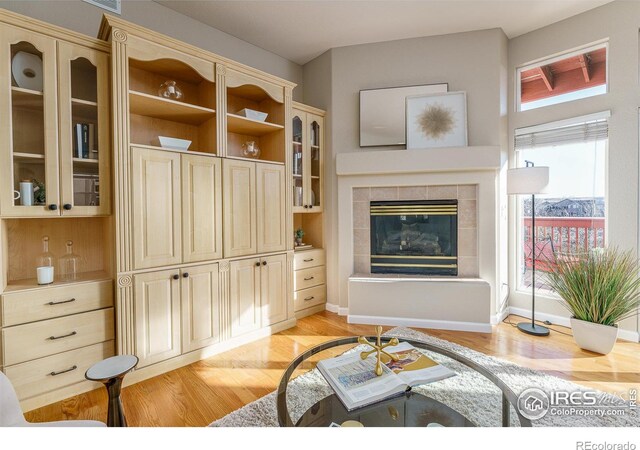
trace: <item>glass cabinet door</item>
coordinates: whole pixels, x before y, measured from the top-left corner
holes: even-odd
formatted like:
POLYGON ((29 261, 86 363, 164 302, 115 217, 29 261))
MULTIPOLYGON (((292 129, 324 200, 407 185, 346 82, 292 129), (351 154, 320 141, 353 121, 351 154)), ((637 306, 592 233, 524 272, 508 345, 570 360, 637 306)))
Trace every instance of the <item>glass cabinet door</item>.
POLYGON ((60 42, 58 48, 60 129, 61 202, 62 214, 72 216, 105 215, 110 213, 109 196, 109 137, 108 57, 105 53, 77 46, 72 44, 60 42))
POLYGON ((305 145, 306 115, 305 113, 294 110, 293 125, 293 141, 292 146, 293 158, 292 162, 293 184, 293 212, 303 212, 308 204, 306 197, 306 186, 305 177, 306 173, 305 150, 305 145))
POLYGON ((0 131, 0 213, 4 216, 20 216, 25 217, 59 215, 59 188, 57 146, 57 97, 55 47, 56 43, 53 39, 31 32, 4 25, 0 27, 0 78, 6 82, 0 92, 0 110, 4 119, 0 131))
POLYGON ((323 162, 322 158, 323 150, 322 134, 323 130, 323 118, 309 114, 309 126, 310 137, 309 154, 308 159, 310 164, 309 173, 308 203, 312 212, 320 212, 322 209, 322 174, 323 162))

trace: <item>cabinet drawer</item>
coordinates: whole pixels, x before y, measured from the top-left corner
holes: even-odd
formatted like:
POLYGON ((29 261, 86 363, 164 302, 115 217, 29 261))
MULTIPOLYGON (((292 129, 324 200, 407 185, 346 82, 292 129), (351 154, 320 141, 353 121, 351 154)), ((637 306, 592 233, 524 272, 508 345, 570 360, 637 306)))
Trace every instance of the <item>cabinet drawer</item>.
POLYGON ((294 254, 294 270, 299 270, 319 266, 325 266, 325 253, 323 249, 317 249, 315 250, 308 250, 296 252, 294 254))
POLYGON ((25 399, 67 386, 81 382, 85 379, 84 374, 89 367, 98 362, 114 355, 114 340, 109 341, 69 351, 8 367, 4 371, 11 381, 20 399, 25 399))
POLYGON ((294 291, 304 289, 322 284, 325 284, 325 266, 320 266, 307 269, 299 270, 294 272, 295 276, 294 280, 294 291))
POLYGON ((69 315, 113 306, 113 287, 111 279, 99 282, 76 284, 24 291, 15 292, 2 295, 2 326, 9 326, 69 315))
POLYGON ((4 367, 15 364, 94 344, 108 340, 114 339, 114 321, 113 308, 101 310, 33 323, 6 328, 2 329, 2 338, 4 353, 4 367))
POLYGON ((297 291, 294 294, 294 311, 298 311, 304 309, 321 304, 325 303, 326 299, 326 286, 324 285, 314 287, 297 291))

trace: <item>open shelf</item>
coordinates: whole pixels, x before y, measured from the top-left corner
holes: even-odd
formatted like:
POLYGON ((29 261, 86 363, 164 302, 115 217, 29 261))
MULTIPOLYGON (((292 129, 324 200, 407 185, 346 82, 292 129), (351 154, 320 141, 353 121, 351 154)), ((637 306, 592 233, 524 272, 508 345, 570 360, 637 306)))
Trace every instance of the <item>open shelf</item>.
POLYGON ((284 162, 278 161, 274 161, 266 159, 258 158, 252 158, 240 156, 232 155, 228 155, 227 158, 241 160, 257 162, 274 164, 283 165, 284 165, 284 162))
POLYGON ((275 124, 268 122, 259 121, 230 113, 227 113, 227 131, 243 135, 260 136, 284 129, 282 125, 275 124))
MULTIPOLYGON (((60 281, 56 280, 52 283, 47 285, 38 285, 36 278, 18 280, 10 281, 4 291, 6 293, 24 290, 43 288, 67 285, 72 284, 93 281, 111 280, 111 278, 108 272, 104 271, 93 271, 91 272, 79 273, 76 279, 71 281, 60 281)), ((54 279, 56 278, 54 271, 54 279)))
POLYGON ((14 160, 21 161, 23 161, 44 160, 45 158, 44 154, 29 153, 23 152, 13 152, 13 156, 14 160))
POLYGON ((215 116, 215 110, 187 103, 180 102, 140 92, 130 90, 129 93, 131 113, 154 118, 195 125, 200 125, 215 116))
POLYGON ((11 87, 12 95, 12 106, 18 108, 33 110, 38 110, 43 111, 44 95, 42 91, 37 91, 13 86, 11 87))

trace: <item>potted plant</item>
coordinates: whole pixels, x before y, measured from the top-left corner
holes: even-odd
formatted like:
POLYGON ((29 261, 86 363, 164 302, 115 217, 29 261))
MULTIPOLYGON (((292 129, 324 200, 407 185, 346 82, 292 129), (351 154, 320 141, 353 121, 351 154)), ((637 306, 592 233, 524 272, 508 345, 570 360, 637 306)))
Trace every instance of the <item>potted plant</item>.
POLYGON ((572 315, 570 319, 574 338, 580 348, 607 355, 611 351, 617 338, 619 322, 634 315, 640 306, 640 279, 638 275, 639 266, 636 258, 629 252, 622 252, 614 248, 595 249, 588 252, 563 256, 556 255, 551 268, 546 277, 549 285, 562 298, 562 302, 572 315))
POLYGON ((302 245, 303 241, 302 240, 304 236, 305 233, 303 229, 301 228, 299 228, 295 230, 295 242, 297 246, 302 245))

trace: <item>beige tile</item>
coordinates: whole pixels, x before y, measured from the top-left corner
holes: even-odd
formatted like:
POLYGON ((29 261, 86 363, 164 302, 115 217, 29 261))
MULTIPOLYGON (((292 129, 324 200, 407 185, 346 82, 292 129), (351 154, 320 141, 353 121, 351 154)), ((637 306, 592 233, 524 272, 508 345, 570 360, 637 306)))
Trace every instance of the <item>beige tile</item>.
POLYGON ((477 256, 477 228, 459 228, 458 233, 458 256, 477 256))
POLYGON ((427 191, 426 186, 410 186, 408 187, 398 187, 398 200, 427 200, 427 191))
POLYGON ((458 223, 459 227, 464 228, 475 228, 477 225, 477 215, 476 200, 459 200, 458 205, 458 223))
POLYGON ((458 277, 478 277, 479 273, 478 258, 476 257, 458 257, 458 277))
POLYGON ((453 185, 446 185, 444 186, 429 186, 428 189, 427 198, 431 200, 440 200, 457 199, 457 186, 453 185))
POLYGON ((458 185, 458 199, 463 200, 477 200, 477 185, 458 185))
POLYGON ((372 187, 371 190, 371 201, 398 200, 398 187, 372 187))
POLYGON ((369 201, 370 199, 370 188, 366 187, 368 188, 353 188, 353 201, 369 201))
POLYGON ((359 274, 370 274, 370 257, 360 255, 356 255, 354 258, 354 273, 359 274))
POLYGON ((365 229, 354 229, 354 255, 363 255, 370 256, 370 235, 369 230, 365 229))
POLYGON ((368 229, 370 226, 370 203, 367 201, 353 201, 353 225, 354 229, 368 229))

